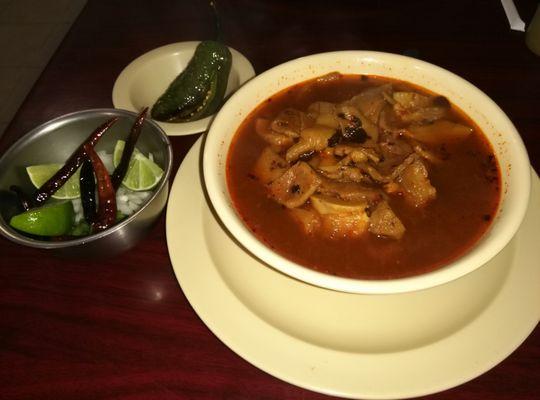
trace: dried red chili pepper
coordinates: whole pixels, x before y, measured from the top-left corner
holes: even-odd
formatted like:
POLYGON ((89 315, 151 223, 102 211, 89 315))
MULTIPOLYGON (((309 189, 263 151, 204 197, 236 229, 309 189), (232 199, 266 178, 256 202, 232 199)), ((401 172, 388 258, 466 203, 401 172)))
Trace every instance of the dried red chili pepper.
POLYGON ((116 217, 116 195, 108 171, 90 143, 86 143, 83 147, 84 151, 92 163, 93 170, 96 177, 98 190, 98 201, 99 201, 96 219, 92 224, 92 231, 101 231, 107 229, 115 223, 116 217))
POLYGON ((19 186, 15 185, 11 185, 10 187, 10 191, 14 192, 16 194, 21 206, 25 212, 26 211, 29 210, 32 206, 32 202, 30 198, 23 191, 19 186))
POLYGON ((148 107, 145 107, 138 116, 133 125, 131 129, 130 134, 127 140, 122 154, 121 161, 115 169, 111 177, 114 188, 116 191, 119 188, 127 172, 129 165, 129 163, 142 128, 148 109, 148 107))
POLYGON ((96 209, 95 186, 94 172, 91 161, 88 159, 83 162, 81 169, 79 182, 81 203, 83 210, 83 214, 86 221, 91 225, 96 219, 96 209))
POLYGON ((89 144, 91 148, 96 144, 101 137, 119 118, 115 116, 100 126, 88 137, 86 141, 75 150, 66 162, 64 166, 37 190, 34 195, 34 202, 37 206, 44 202, 62 186, 75 172, 81 165, 86 158, 86 154, 84 150, 84 145, 89 144))

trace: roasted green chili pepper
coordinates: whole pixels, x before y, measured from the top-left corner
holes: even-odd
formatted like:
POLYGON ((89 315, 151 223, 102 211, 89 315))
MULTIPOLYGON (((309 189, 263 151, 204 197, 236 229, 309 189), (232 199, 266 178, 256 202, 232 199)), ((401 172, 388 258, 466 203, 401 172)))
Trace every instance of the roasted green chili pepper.
POLYGON ((91 160, 88 159, 82 164, 79 181, 81 202, 85 220, 91 225, 96 219, 96 211, 95 184, 94 173, 91 160))
POLYGON ((90 143, 86 143, 83 147, 84 151, 92 162, 92 166, 96 177, 97 182, 99 203, 96 219, 92 224, 92 230, 93 232, 105 230, 114 224, 116 219, 116 196, 109 174, 101 160, 90 143))
POLYGON ((196 120, 213 114, 220 106, 225 93, 232 61, 232 56, 228 47, 217 41, 203 41, 197 47, 194 55, 185 69, 178 75, 165 92, 154 105, 151 111, 151 117, 159 121, 172 122, 183 122, 196 120))
POLYGON ((34 195, 34 203, 38 205, 42 204, 66 182, 81 165, 86 158, 86 154, 84 150, 85 144, 89 144, 92 148, 106 131, 119 119, 115 116, 100 126, 89 136, 87 140, 74 151, 63 167, 38 189, 34 195))
POLYGON ((128 169, 131 157, 135 148, 136 143, 140 134, 146 115, 148 108, 144 108, 138 116, 133 125, 131 129, 130 134, 127 140, 122 154, 121 161, 115 169, 111 177, 112 183, 115 191, 119 188, 123 180, 128 169))

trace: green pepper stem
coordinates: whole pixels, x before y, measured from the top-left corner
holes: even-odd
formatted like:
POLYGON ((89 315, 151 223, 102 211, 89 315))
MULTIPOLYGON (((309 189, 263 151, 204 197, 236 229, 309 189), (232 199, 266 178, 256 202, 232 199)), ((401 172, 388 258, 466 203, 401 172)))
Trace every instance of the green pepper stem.
POLYGON ((223 34, 220 15, 216 0, 209 0, 209 4, 212 9, 214 18, 215 35, 215 41, 223 43, 223 34))

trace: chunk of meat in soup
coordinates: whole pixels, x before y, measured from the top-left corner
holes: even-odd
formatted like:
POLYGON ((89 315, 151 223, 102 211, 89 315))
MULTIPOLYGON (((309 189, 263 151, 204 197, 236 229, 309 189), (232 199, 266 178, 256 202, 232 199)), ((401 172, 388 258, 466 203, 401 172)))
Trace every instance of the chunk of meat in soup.
POLYGON ((324 150, 328 145, 328 140, 334 135, 335 131, 334 129, 327 127, 317 125, 310 128, 306 128, 300 133, 300 137, 297 143, 293 144, 286 152, 285 159, 290 163, 295 161, 301 156, 306 153, 324 150))
POLYGON ((383 108, 386 106, 387 102, 386 98, 391 96, 392 90, 392 85, 386 84, 387 85, 376 86, 365 90, 350 99, 349 103, 358 108, 360 112, 368 118, 373 124, 377 124, 379 119, 379 115, 383 108))
POLYGON ((406 136, 416 141, 429 145, 436 145, 442 143, 449 145, 460 142, 468 138, 472 132, 472 128, 455 122, 444 120, 441 120, 425 125, 412 125, 403 131, 406 136))
POLYGON ((314 208, 320 214, 322 223, 322 228, 327 236, 331 238, 356 237, 360 236, 367 231, 369 223, 369 218, 366 211, 368 205, 367 201, 359 200, 352 202, 324 196, 315 195, 311 197, 311 202, 314 208))
POLYGON ((266 147, 261 153, 254 166, 253 173, 262 183, 267 184, 277 179, 288 169, 289 165, 283 158, 270 147, 266 147))
POLYGON ((382 200, 382 194, 380 190, 375 188, 363 186, 363 185, 353 182, 341 182, 325 178, 321 178, 321 183, 317 190, 318 193, 328 196, 339 198, 346 201, 351 201, 364 200, 370 202, 376 202, 382 200))
POLYGON ((376 235, 396 239, 401 239, 405 232, 405 227, 403 224, 395 214, 386 201, 384 201, 379 203, 370 216, 369 225, 369 231, 376 235))
POLYGON ((304 233, 309 235, 313 234, 319 230, 321 225, 321 220, 320 216, 317 212, 310 208, 291 208, 287 210, 291 216, 299 225, 304 233))
POLYGON ((442 96, 434 98, 435 97, 423 95, 415 92, 394 92, 393 95, 395 102, 393 106, 395 112, 403 122, 410 123, 429 123, 441 119, 447 115, 450 105, 448 101, 442 96), (440 99, 445 99, 445 101, 440 99))
POLYGON ((269 195, 281 204, 289 208, 299 207, 305 203, 309 198, 316 191, 320 184, 320 179, 308 164, 304 162, 297 162, 278 178, 269 185, 269 195))
POLYGON ((277 117, 271 122, 271 129, 275 132, 281 133, 293 138, 296 138, 300 136, 301 131, 310 126, 315 122, 306 114, 298 110, 287 108, 279 113, 277 117))
POLYGON ((271 120, 264 118, 258 118, 255 122, 255 130, 258 135, 267 143, 273 146, 275 150, 279 152, 281 150, 287 148, 293 144, 293 138, 282 133, 276 132, 271 129, 271 120))
POLYGON ((428 171, 422 160, 415 154, 413 154, 406 159, 403 164, 396 168, 395 173, 395 181, 403 190, 403 194, 406 201, 414 207, 422 207, 432 200, 435 199, 437 191, 432 185, 428 177, 428 171))

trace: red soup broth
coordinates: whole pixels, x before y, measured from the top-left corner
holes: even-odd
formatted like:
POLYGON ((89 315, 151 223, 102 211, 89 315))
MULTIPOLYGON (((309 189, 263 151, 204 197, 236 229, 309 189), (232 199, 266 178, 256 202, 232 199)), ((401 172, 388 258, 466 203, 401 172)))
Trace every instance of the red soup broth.
POLYGON ((312 80, 295 85, 272 96, 262 103, 243 121, 231 143, 227 159, 227 176, 228 188, 237 212, 246 225, 260 241, 286 258, 311 269, 336 276, 363 279, 392 279, 418 275, 437 269, 461 256, 474 245, 490 226, 500 201, 500 171, 491 146, 478 126, 458 108, 451 104, 451 119, 473 128, 473 133, 463 142, 449 150, 447 159, 438 165, 429 165, 429 179, 437 191, 437 198, 420 211, 390 197, 389 203, 406 227, 406 233, 399 241, 367 234, 357 238, 328 238, 317 234, 309 235, 304 232, 280 204, 269 198, 265 186, 251 175, 254 164, 266 144, 255 132, 254 124, 258 117, 273 118, 282 110, 289 107, 304 111, 312 103, 318 101, 343 102, 369 86, 391 83, 394 88, 433 95, 429 91, 406 82, 374 76, 344 75, 339 79, 321 84, 312 80))

